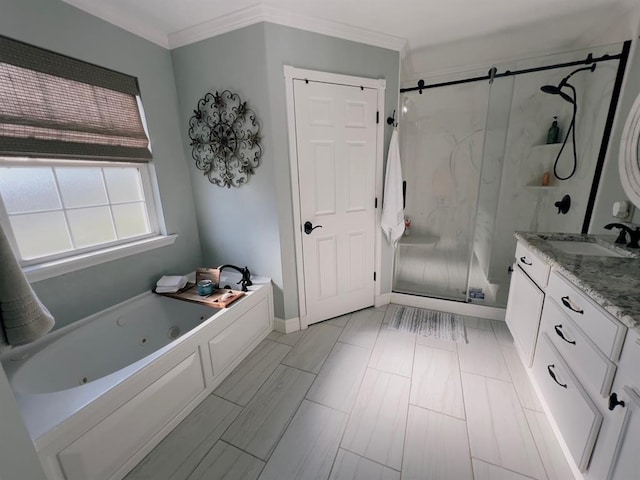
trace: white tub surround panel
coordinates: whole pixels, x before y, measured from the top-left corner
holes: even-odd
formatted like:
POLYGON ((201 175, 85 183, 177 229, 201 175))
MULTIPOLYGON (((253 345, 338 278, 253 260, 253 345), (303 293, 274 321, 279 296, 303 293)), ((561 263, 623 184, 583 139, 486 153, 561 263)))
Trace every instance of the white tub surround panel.
POLYGON ((146 293, 64 329, 24 349, 13 351, 3 361, 10 378, 14 380, 18 403, 49 480, 121 479, 183 419, 203 401, 213 390, 273 329, 273 311, 272 288, 269 280, 256 278, 249 294, 225 309, 212 309, 146 293), (52 376, 59 384, 28 378, 30 362, 36 362, 45 358, 51 371, 73 371, 73 365, 80 365, 83 369, 72 385, 65 376, 52 376), (162 308, 144 319, 150 308, 140 308, 148 302, 166 304, 173 318, 163 319, 162 308), (116 360, 101 366, 108 358, 100 355, 103 350, 116 360))

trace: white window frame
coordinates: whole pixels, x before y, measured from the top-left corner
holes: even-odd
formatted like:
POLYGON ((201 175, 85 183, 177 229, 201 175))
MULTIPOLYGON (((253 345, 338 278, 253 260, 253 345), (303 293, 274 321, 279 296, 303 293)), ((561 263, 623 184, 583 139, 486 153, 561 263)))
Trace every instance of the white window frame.
MULTIPOLYGON (((55 159, 18 157, 0 157, 0 166, 32 166, 53 167, 57 166, 106 168, 113 167, 134 167, 139 169, 146 208, 151 232, 147 234, 81 248, 28 260, 19 261, 30 283, 104 263, 147 251, 174 243, 178 236, 167 234, 160 206, 152 164, 145 162, 129 162, 55 159)), ((19 252, 17 242, 13 233, 7 212, 0 195, 0 222, 15 253, 19 252)))

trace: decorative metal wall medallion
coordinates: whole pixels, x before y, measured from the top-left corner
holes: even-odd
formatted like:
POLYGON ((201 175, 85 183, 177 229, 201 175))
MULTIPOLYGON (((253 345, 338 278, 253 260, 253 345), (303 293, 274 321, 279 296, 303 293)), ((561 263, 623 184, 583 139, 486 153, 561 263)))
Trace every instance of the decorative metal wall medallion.
POLYGON ((198 169, 202 170, 211 183, 219 186, 238 187, 246 183, 259 165, 262 152, 260 130, 260 125, 253 110, 249 109, 246 102, 242 102, 238 94, 226 90, 219 94, 207 93, 198 103, 197 108, 189 121, 189 136, 191 140, 192 155, 198 169))

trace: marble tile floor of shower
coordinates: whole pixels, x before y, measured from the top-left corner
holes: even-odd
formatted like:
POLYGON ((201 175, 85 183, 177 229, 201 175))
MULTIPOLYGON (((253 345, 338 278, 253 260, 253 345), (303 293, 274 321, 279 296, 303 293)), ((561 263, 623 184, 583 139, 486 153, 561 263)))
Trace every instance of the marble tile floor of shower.
POLYGON ((429 247, 415 247, 409 248, 401 245, 396 260, 396 272, 393 288, 394 292, 456 300, 466 300, 467 274, 470 288, 480 288, 484 295, 483 299, 473 298, 473 303, 504 308, 507 303, 509 284, 509 277, 501 284, 491 284, 486 278, 474 253, 470 267, 463 255, 457 255, 447 251, 429 247))
POLYGON ((567 480, 573 478, 514 348, 513 341, 504 322, 465 317, 468 344, 448 342, 386 329, 386 307, 363 310, 315 325, 293 334, 271 333, 216 389, 127 476, 126 480, 153 479, 215 479, 238 480, 340 479, 519 480, 567 480))

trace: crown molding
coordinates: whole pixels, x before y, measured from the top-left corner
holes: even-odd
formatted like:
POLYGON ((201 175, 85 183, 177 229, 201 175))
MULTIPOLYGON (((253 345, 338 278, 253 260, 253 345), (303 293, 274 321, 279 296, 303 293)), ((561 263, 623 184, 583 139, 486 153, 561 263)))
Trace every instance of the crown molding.
POLYGON ((141 37, 166 49, 169 49, 169 42, 166 33, 158 29, 152 27, 145 23, 138 21, 134 18, 124 15, 121 11, 110 6, 108 2, 88 2, 84 0, 61 0, 65 3, 123 29, 137 36, 141 37))
POLYGON ((330 36, 392 50, 402 52, 408 42, 403 38, 377 32, 363 28, 332 21, 307 16, 293 13, 272 7, 263 6, 263 20, 269 22, 281 25, 330 36))
POLYGON ((170 49, 174 49, 232 31, 264 21, 263 8, 258 4, 256 4, 193 26, 185 29, 168 34, 168 44, 170 49))
POLYGON ((184 46, 251 25, 263 22, 268 22, 365 44, 397 51, 406 57, 408 50, 407 39, 337 22, 315 18, 260 4, 256 4, 179 31, 168 34, 134 18, 114 8, 107 2, 95 2, 83 0, 62 0, 66 3, 167 49, 172 49, 184 46))
POLYGON ((357 42, 401 52, 406 48, 407 41, 406 39, 340 23, 296 14, 272 7, 260 5, 254 5, 203 23, 168 35, 169 48, 173 49, 251 25, 262 22, 267 22, 357 42))

